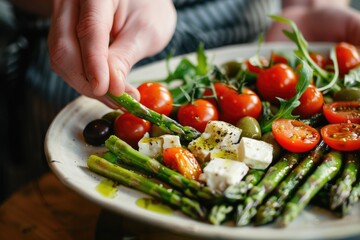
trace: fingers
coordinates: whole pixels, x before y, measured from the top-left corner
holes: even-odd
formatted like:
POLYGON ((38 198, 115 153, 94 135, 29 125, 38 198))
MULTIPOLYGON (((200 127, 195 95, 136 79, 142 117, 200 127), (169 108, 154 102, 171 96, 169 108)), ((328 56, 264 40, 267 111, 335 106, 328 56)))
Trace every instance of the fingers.
POLYGON ((57 73, 72 87, 82 94, 91 95, 91 89, 85 78, 83 68, 80 49, 74 27, 76 26, 79 15, 78 4, 78 0, 72 1, 54 1, 53 8, 53 12, 48 40, 50 59, 52 69, 57 73))
POLYGON ((80 1, 80 5, 79 22, 76 29, 81 51, 82 61, 86 76, 92 88, 93 92, 97 97, 105 94, 109 87, 109 71, 107 59, 108 59, 108 49, 110 38, 110 34, 113 23, 113 16, 115 12, 113 1, 107 1, 107 3, 99 4, 99 0, 89 0, 85 1, 80 1))

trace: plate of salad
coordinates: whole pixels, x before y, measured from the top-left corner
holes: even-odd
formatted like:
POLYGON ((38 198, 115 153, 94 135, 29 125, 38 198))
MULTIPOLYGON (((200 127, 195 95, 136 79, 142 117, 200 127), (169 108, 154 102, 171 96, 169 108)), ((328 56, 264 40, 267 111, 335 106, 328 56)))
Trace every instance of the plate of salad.
POLYGON ((117 97, 108 95, 122 107, 117 110, 110 109, 98 101, 82 96, 69 104, 60 112, 51 125, 46 135, 45 150, 50 168, 63 183, 88 199, 112 211, 179 233, 207 238, 240 239, 310 239, 339 238, 360 236, 360 100, 360 59, 358 49, 349 43, 316 43, 308 44, 294 24, 285 18, 273 17, 291 25, 292 30, 284 32, 291 41, 287 43, 243 44, 208 50, 201 45, 196 53, 175 57, 134 69, 130 74, 128 80, 138 87, 141 97, 138 102, 126 94, 117 97))

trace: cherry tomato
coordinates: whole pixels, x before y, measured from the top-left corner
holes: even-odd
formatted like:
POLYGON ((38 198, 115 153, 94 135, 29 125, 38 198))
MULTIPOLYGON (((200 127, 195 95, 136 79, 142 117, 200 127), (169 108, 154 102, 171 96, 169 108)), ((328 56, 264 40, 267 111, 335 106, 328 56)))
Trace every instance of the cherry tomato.
POLYGON ((270 57, 272 65, 274 65, 279 63, 288 64, 288 59, 285 57, 277 53, 273 52, 272 52, 270 57))
POLYGON ((165 165, 172 169, 176 170, 187 178, 191 179, 198 180, 199 176, 202 172, 202 170, 198 162, 192 153, 184 148, 178 147, 173 147, 171 148, 165 148, 163 151, 163 160, 165 165))
POLYGON ((291 67, 285 64, 279 63, 281 64, 276 64, 271 67, 260 74, 259 75, 256 84, 258 90, 261 97, 265 100, 270 102, 274 104, 278 104, 280 102, 275 97, 279 97, 287 100, 294 96, 296 92, 296 85, 298 80, 297 76, 291 67))
POLYGON ((338 123, 336 124, 331 124, 324 126, 321 130, 321 134, 323 139, 327 145, 336 150, 345 151, 352 151, 360 149, 360 125, 353 123, 338 123))
POLYGON ((179 123, 186 126, 190 126, 196 129, 201 132, 203 132, 208 122, 212 120, 218 120, 219 115, 217 109, 214 105, 207 101, 203 99, 198 99, 191 103, 181 106, 178 110, 177 116, 179 123))
POLYGON ((326 103, 323 107, 323 112, 328 122, 333 123, 338 123, 347 122, 356 123, 360 124, 360 102, 358 101, 337 101, 339 102, 326 103))
POLYGON ((315 52, 310 52, 309 54, 312 60, 320 67, 324 69, 325 69, 328 62, 328 61, 322 54, 315 52))
POLYGON ((302 118, 309 118, 313 115, 320 112, 322 109, 324 103, 323 94, 313 85, 309 85, 309 86, 302 95, 299 100, 300 101, 300 105, 295 109, 294 108, 293 114, 298 115, 302 118))
MULTIPOLYGON (((259 74, 264 71, 264 68, 260 67, 261 66, 256 66, 251 63, 249 59, 245 61, 245 64, 248 71, 255 74, 259 74)), ((268 66, 269 63, 268 62, 266 58, 264 57, 259 57, 259 60, 262 66, 268 66)))
MULTIPOLYGON (((213 84, 217 99, 218 99, 218 101, 222 98, 225 93, 229 91, 235 91, 235 90, 231 88, 227 85, 225 83, 217 82, 213 84)), ((209 96, 213 96, 212 90, 208 88, 204 91, 203 95, 205 98, 204 99, 208 101, 213 104, 213 105, 217 107, 218 106, 214 98, 210 98, 209 96)))
POLYGON ((262 106, 261 101, 257 94, 251 90, 247 88, 243 88, 240 94, 235 91, 230 91, 223 95, 219 102, 221 108, 220 115, 220 119, 227 122, 235 125, 238 120, 246 116, 249 116, 257 119, 261 116, 262 106))
POLYGON ((360 64, 360 57, 359 53, 357 49, 354 45, 347 43, 343 42, 339 42, 341 43, 336 44, 335 48, 337 60, 339 68, 339 72, 340 76, 347 74, 350 70, 354 68, 360 64))
POLYGON ((128 112, 126 112, 116 118, 114 124, 114 134, 126 142, 134 148, 137 148, 139 140, 143 137, 145 133, 149 132, 151 127, 151 123, 148 121, 137 117, 128 112))
POLYGON ((164 86, 159 83, 153 82, 147 82, 149 83, 144 83, 139 86, 138 89, 140 93, 141 98, 140 99, 140 103, 141 103, 152 110, 153 110, 161 114, 163 114, 169 116, 173 108, 173 101, 172 96, 168 89, 164 86))
POLYGON ((292 152, 306 152, 312 149, 316 146, 320 139, 320 135, 318 131, 310 126, 301 122, 297 120, 285 119, 278 119, 273 122, 272 127, 272 131, 275 138, 278 143, 285 149, 292 152))

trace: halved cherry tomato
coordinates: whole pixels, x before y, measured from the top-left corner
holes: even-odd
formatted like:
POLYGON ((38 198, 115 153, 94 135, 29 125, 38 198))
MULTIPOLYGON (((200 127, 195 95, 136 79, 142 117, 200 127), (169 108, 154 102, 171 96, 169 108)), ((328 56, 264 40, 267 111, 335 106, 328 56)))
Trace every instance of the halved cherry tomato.
POLYGON ((141 97, 140 99, 140 103, 141 103, 152 110, 153 110, 161 114, 163 114, 169 116, 173 108, 173 101, 172 96, 168 89, 166 87, 159 83, 153 82, 147 82, 142 84, 138 87, 138 89, 141 97))
POLYGON ((291 67, 285 64, 280 64, 273 65, 273 66, 259 74, 256 84, 259 94, 263 99, 270 102, 274 104, 278 104, 279 102, 277 98, 278 97, 282 98, 287 100, 294 96, 296 92, 296 86, 298 79, 298 77, 291 67))
POLYGON ((320 112, 322 109, 324 102, 323 96, 322 92, 318 91, 318 89, 313 85, 309 85, 309 86, 302 95, 299 100, 300 101, 300 105, 296 108, 294 109, 293 114, 298 115, 302 118, 309 118, 313 115, 320 112))
POLYGON ((323 108, 323 112, 327 120, 331 123, 342 123, 347 122, 356 123, 360 124, 360 102, 358 101, 338 101, 336 102, 328 103, 324 104, 323 108))
POLYGON ((151 123, 148 121, 137 117, 128 112, 125 112, 117 117, 115 120, 114 125, 114 134, 126 142, 134 148, 137 148, 139 140, 143 137, 145 133, 149 132, 151 127, 151 123))
POLYGON ((214 105, 207 101, 203 99, 198 99, 191 103, 181 106, 178 110, 177 116, 179 123, 186 126, 190 126, 196 129, 201 132, 203 132, 208 122, 212 120, 218 120, 219 116, 217 108, 214 105))
POLYGON ((173 147, 171 148, 165 148, 163 151, 163 160, 165 165, 172 169, 176 170, 187 178, 191 179, 198 180, 199 176, 202 172, 202 170, 198 162, 192 153, 184 148, 178 147, 173 147))
MULTIPOLYGON (((234 91, 235 90, 229 87, 229 86, 224 83, 218 82, 217 82, 213 84, 216 96, 216 97, 218 100, 219 101, 223 96, 226 92, 230 91, 234 91)), ((209 96, 213 96, 213 94, 210 88, 208 88, 204 91, 203 95, 204 99, 208 101, 213 104, 213 105, 217 107, 218 106, 214 98, 210 98, 209 96)))
POLYGON ((310 126, 301 122, 297 120, 285 119, 278 119, 273 122, 272 127, 272 131, 275 138, 278 143, 285 149, 292 152, 306 152, 312 150, 316 146, 320 139, 320 135, 318 131, 310 126))
POLYGON ((341 43, 336 44, 335 48, 337 60, 339 68, 339 72, 340 76, 347 74, 350 70, 354 68, 360 64, 360 55, 357 49, 354 45, 344 42, 339 42, 341 43))
POLYGON ((338 123, 336 124, 330 124, 322 127, 321 132, 322 137, 326 144, 332 148, 336 150, 345 151, 352 151, 360 149, 360 125, 353 123, 338 123))
POLYGON ((240 94, 235 91, 230 91, 225 93, 219 101, 221 109, 220 112, 220 119, 227 122, 235 125, 238 120, 246 116, 249 116, 258 119, 261 114, 262 108, 261 100, 256 93, 249 89, 244 87, 240 94))

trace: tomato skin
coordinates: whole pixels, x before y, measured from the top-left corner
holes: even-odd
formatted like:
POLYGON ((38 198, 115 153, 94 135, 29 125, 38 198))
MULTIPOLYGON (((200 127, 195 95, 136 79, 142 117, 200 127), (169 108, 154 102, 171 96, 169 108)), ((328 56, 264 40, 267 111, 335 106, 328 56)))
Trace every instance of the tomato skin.
POLYGON ((174 147, 170 148, 165 148, 163 151, 163 160, 165 165, 172 169, 176 170, 187 178, 195 180, 198 180, 199 177, 202 172, 200 165, 192 153, 184 148, 178 147, 174 147))
POLYGON ((190 126, 201 132, 205 130, 207 123, 212 120, 218 120, 219 116, 219 114, 217 108, 212 104, 206 100, 202 99, 198 99, 191 103, 181 106, 178 110, 177 116, 179 123, 186 126, 190 126))
MULTIPOLYGON (((223 95, 229 91, 235 91, 235 90, 231 88, 227 85, 225 83, 217 82, 213 84, 217 99, 218 99, 218 102, 223 96, 223 95)), ((213 104, 213 105, 217 107, 219 105, 215 102, 217 101, 213 98, 210 98, 208 97, 213 95, 212 91, 208 88, 204 91, 203 95, 204 99, 208 101, 213 104)))
POLYGON ((238 120, 246 116, 249 116, 257 119, 261 116, 262 106, 261 101, 257 94, 251 90, 247 88, 243 88, 240 94, 235 91, 230 91, 223 95, 219 102, 221 108, 220 115, 220 119, 229 123, 235 125, 238 120))
POLYGON ((312 149, 317 145, 320 140, 320 135, 318 131, 310 126, 301 122, 297 120, 285 119, 278 119, 273 122, 272 127, 272 131, 275 138, 278 143, 285 149, 292 152, 298 153, 310 151, 312 149))
POLYGON ((348 122, 360 124, 360 102, 358 101, 338 101, 336 102, 328 103, 324 104, 323 109, 323 113, 329 123, 344 123, 348 122))
POLYGON ((173 101, 172 96, 168 89, 164 86, 159 83, 153 82, 147 82, 138 86, 138 90, 140 94, 141 97, 139 102, 152 110, 164 115, 169 116, 172 111, 173 107, 173 101))
POLYGON ((339 72, 340 76, 347 74, 350 70, 354 68, 360 64, 360 55, 357 49, 354 45, 345 42, 341 42, 337 44, 336 43, 335 48, 337 60, 339 67, 339 72))
POLYGON ((336 124, 330 124, 325 126, 321 128, 321 134, 323 139, 327 145, 336 150, 343 151, 349 151, 360 150, 360 125, 353 123, 338 123, 336 124))
POLYGON ((328 62, 328 61, 324 56, 319 53, 315 52, 310 52, 309 55, 314 62, 320 67, 324 69, 325 69, 328 62))
POLYGON ((293 114, 295 115, 299 115, 301 119, 302 118, 309 118, 315 114, 321 112, 324 102, 323 96, 322 92, 318 91, 316 87, 312 85, 309 85, 309 86, 302 95, 299 100, 300 101, 300 105, 296 108, 294 109, 293 114))
POLYGON ((281 64, 276 64, 259 74, 256 84, 259 94, 264 100, 268 101, 273 104, 280 104, 276 96, 287 100, 294 96, 296 92, 296 86, 298 79, 298 77, 290 66, 280 63, 281 64))
POLYGON ((137 148, 139 140, 143 137, 145 133, 149 132, 151 127, 151 123, 148 121, 137 117, 128 112, 125 112, 116 118, 114 124, 114 134, 118 137, 126 142, 134 148, 137 148))
MULTIPOLYGON (((249 59, 248 58, 245 62, 245 65, 248 71, 257 75, 264 71, 264 68, 259 67, 261 66, 256 66, 251 63, 249 59)), ((259 57, 259 60, 262 66, 268 66, 269 63, 268 62, 266 58, 264 57, 259 57)))
POLYGON ((272 52, 270 57, 271 61, 272 64, 274 65, 279 63, 288 64, 288 62, 289 62, 287 58, 277 53, 273 52, 272 52))

